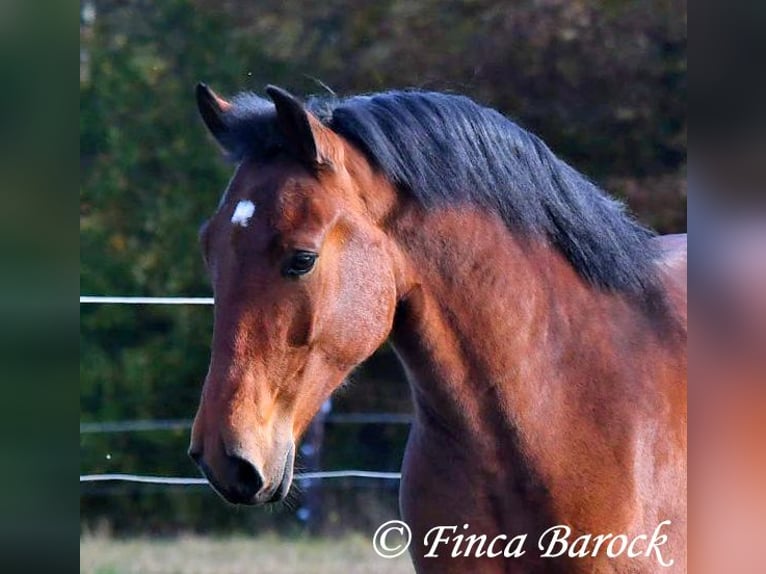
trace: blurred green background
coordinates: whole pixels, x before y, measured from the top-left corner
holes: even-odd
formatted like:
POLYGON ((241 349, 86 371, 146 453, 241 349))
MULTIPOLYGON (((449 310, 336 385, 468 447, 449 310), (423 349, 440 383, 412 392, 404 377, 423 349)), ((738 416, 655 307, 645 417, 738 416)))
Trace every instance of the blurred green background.
MULTIPOLYGON (((519 0, 471 0, 450 2, 431 0, 327 1, 291 0, 89 0, 80 2, 80 291, 87 295, 209 296, 197 243, 197 228, 215 207, 231 172, 197 117, 192 88, 202 79, 224 96, 277 83, 303 96, 330 88, 339 95, 408 87, 461 92, 503 112, 543 138, 555 152, 630 205, 641 220, 663 232, 686 231, 686 3, 651 0, 519 0)), ((213 315, 211 307, 80 305, 80 414, 81 423, 152 419, 187 419, 193 417, 207 365, 213 315)), ((307 527, 300 493, 282 510, 232 509, 204 487, 159 487, 119 484, 81 485, 80 511, 83 532, 149 533, 259 531, 303 532, 307 527)), ((198 476, 185 454, 189 430, 80 434, 80 473, 127 472, 173 476, 198 476)), ((321 459, 322 469, 398 470, 407 432, 406 424, 327 424, 321 459)), ((321 533, 358 529, 367 532, 396 513, 397 483, 348 479, 323 483, 322 510, 310 527, 321 533)), ((409 392, 391 351, 384 347, 333 400, 333 413, 409 413, 409 392)))

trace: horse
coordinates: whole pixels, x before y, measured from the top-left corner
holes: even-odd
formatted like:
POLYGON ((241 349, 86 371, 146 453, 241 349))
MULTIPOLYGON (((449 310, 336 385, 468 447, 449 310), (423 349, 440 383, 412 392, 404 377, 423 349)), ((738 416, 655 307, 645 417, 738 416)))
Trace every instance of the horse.
POLYGON ((686 236, 659 236, 635 220, 620 203, 555 155, 540 139, 496 111, 460 95, 412 90, 302 100, 275 85, 266 87, 268 99, 246 92, 227 99, 200 83, 195 94, 203 123, 236 167, 215 213, 200 228, 200 241, 215 300, 211 357, 191 435, 189 453, 219 495, 233 504, 256 505, 281 501, 291 486, 297 441, 323 403, 351 372, 388 339, 404 367, 412 392, 414 416, 402 466, 399 509, 413 536, 409 552, 418 573, 679 572, 686 571, 686 236))

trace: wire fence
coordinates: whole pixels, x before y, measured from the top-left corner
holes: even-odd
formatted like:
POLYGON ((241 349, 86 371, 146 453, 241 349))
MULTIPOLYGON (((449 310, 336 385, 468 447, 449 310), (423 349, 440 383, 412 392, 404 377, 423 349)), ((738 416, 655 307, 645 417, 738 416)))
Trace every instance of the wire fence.
POLYGON ((211 297, 151 297, 129 296, 80 296, 79 299, 80 304, 121 304, 144 305, 213 305, 215 300, 211 297))
MULTIPOLYGON (((138 420, 91 422, 80 423, 80 434, 113 433, 180 430, 191 429, 192 419, 158 419, 156 420, 138 420)), ((80 474, 80 483, 90 483, 111 482, 185 486, 208 485, 208 480, 200 477, 176 477, 130 474, 125 473, 80 474)), ((129 296, 100 296, 86 295, 78 297, 81 304, 146 305, 214 305, 213 297, 151 297, 129 296)), ((401 413, 325 413, 322 423, 353 424, 411 424, 413 416, 401 413)), ((402 473, 392 472, 357 470, 336 470, 295 473, 294 480, 306 482, 316 480, 343 478, 353 478, 387 480, 400 480, 402 473)))
MULTIPOLYGON (((116 473, 105 473, 101 474, 92 474, 80 475, 80 483, 107 482, 125 482, 160 485, 176 485, 189 486, 210 484, 205 478, 197 477, 172 477, 116 473)), ((322 479, 345 478, 379 479, 386 480, 400 480, 402 473, 359 470, 338 470, 336 471, 323 471, 296 473, 293 478, 298 481, 302 481, 322 479)))
MULTIPOLYGON (((189 419, 159 419, 155 420, 131 420, 121 421, 87 422, 80 424, 80 434, 102 434, 132 432, 187 430, 191 428, 193 420, 189 419)), ((409 425, 412 421, 412 415, 400 413, 331 413, 326 416, 323 422, 331 424, 398 424, 409 425)))

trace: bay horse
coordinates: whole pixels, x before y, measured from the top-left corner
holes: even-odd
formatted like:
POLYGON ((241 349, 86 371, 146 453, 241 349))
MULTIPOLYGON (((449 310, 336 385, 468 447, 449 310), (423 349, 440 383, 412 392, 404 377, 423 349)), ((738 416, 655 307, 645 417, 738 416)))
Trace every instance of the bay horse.
POLYGON ((217 492, 233 504, 261 504, 283 500, 291 485, 296 442, 324 401, 350 372, 388 339, 405 369, 411 387, 415 414, 403 462, 400 501, 402 517, 412 529, 411 556, 418 573, 684 572, 686 568, 686 236, 659 237, 629 216, 621 205, 552 153, 540 139, 497 112, 460 95, 417 91, 395 91, 340 99, 319 97, 304 102, 279 87, 268 86, 269 100, 247 92, 226 100, 201 83, 196 92, 200 114, 212 135, 237 166, 215 213, 200 229, 200 242, 216 300, 211 358, 192 432, 189 452, 217 492), (428 557, 427 535, 435 526, 451 526, 478 545, 490 539, 528 535, 523 554, 509 557, 491 552, 463 553, 443 545, 436 557, 428 557), (538 542, 555 525, 571 527, 570 547, 563 555, 543 557, 538 542), (592 552, 596 536, 630 539, 632 553, 604 545, 592 552))

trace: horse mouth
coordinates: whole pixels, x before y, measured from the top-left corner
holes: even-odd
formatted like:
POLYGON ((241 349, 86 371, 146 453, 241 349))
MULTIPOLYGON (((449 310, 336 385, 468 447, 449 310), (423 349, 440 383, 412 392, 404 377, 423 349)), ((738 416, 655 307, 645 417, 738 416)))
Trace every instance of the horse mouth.
POLYGON ((293 478, 295 444, 292 441, 285 458, 282 475, 278 486, 273 494, 267 502, 268 503, 274 503, 283 501, 287 496, 291 487, 293 478))

